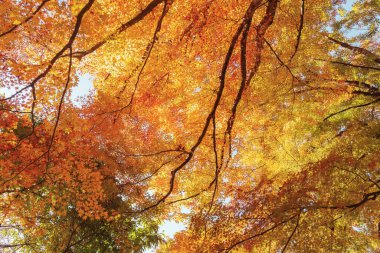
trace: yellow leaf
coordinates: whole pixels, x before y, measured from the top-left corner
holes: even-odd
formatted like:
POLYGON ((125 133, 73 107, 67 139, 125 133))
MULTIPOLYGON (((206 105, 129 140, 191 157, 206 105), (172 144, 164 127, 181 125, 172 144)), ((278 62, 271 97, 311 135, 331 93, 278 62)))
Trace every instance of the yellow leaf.
POLYGON ((16 25, 20 25, 22 22, 18 20, 16 20, 11 24, 16 25))
POLYGON ((71 7, 71 11, 74 16, 77 16, 82 8, 83 8, 84 5, 81 3, 74 3, 76 4, 72 4, 71 7))

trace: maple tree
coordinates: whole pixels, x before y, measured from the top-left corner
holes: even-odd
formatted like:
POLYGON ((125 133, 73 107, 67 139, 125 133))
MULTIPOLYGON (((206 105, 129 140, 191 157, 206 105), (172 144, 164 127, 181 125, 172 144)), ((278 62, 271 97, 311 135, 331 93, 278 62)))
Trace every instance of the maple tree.
POLYGON ((380 75, 380 3, 375 0, 353 0, 349 9, 342 0, 266 0, 187 0, 133 0, 129 1, 91 0, 0 0, 2 23, 0 30, 0 88, 7 91, 0 95, 0 226, 0 248, 6 252, 138 252, 159 245, 156 252, 374 252, 380 248, 379 233, 380 157, 380 93, 379 89, 380 75), (69 99, 83 74, 93 76, 93 92, 78 103, 69 99), (176 234, 174 239, 166 240, 159 232, 159 225, 169 218, 187 223, 187 229, 176 234))

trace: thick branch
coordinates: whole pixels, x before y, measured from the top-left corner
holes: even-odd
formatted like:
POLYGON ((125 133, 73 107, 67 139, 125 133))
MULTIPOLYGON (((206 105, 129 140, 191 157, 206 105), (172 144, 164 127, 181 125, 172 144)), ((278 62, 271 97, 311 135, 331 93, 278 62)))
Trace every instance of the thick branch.
POLYGON ((250 84, 253 77, 257 72, 261 62, 261 52, 263 48, 264 40, 264 36, 266 32, 269 27, 273 22, 275 15, 278 2, 278 0, 270 0, 267 7, 265 16, 264 17, 256 28, 257 32, 255 43, 255 48, 256 52, 254 53, 255 57, 255 61, 252 68, 251 68, 249 76, 247 79, 247 86, 250 84))
MULTIPOLYGON (((260 7, 260 2, 253 1, 245 17, 247 23, 244 28, 241 43, 241 82, 238 93, 235 98, 234 103, 231 109, 231 114, 228 121, 224 136, 224 140, 222 149, 220 170, 223 165, 224 145, 225 147, 227 135, 231 140, 231 134, 233 127, 235 119, 238 106, 242 98, 244 92, 246 88, 250 83, 252 78, 257 72, 261 63, 261 53, 263 49, 263 45, 265 40, 264 36, 267 30, 272 23, 274 18, 277 6, 278 0, 270 0, 266 9, 266 13, 257 28, 257 33, 255 41, 255 45, 254 58, 255 60, 250 72, 249 77, 247 77, 247 72, 246 47, 247 39, 253 15, 255 10, 260 7)), ((230 144, 230 151, 231 149, 231 142, 230 144)), ((229 160, 227 160, 227 165, 229 160)))
POLYGON ((380 63, 380 56, 377 55, 373 53, 366 49, 360 47, 354 46, 351 45, 345 42, 340 41, 331 37, 328 37, 328 39, 341 46, 348 49, 363 55, 367 56, 375 61, 375 62, 380 63))

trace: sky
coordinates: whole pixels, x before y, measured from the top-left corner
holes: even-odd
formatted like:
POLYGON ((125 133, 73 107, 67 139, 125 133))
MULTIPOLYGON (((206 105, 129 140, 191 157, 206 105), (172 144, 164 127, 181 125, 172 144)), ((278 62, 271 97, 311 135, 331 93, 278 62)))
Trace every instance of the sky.
POLYGON ((79 107, 81 106, 81 102, 78 100, 82 97, 85 97, 89 95, 94 88, 93 83, 94 77, 90 74, 89 73, 81 74, 77 74, 79 80, 77 86, 73 87, 72 90, 70 99, 74 104, 75 105, 79 107))

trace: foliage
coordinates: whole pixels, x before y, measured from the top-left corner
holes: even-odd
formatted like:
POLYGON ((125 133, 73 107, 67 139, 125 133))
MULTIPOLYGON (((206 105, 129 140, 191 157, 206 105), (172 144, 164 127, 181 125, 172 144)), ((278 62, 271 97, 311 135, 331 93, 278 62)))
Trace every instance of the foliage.
POLYGON ((380 148, 380 103, 379 1, 307 0, 231 0, 227 1, 203 0, 132 0, 128 1, 92 0, 2 0, 0 7, 2 25, 0 32, 0 105, 0 235, 0 247, 6 252, 140 252, 158 245, 157 252, 373 252, 379 248, 380 148), (176 234, 174 239, 165 241, 159 231, 160 223, 169 219, 185 222, 187 229, 176 234), (74 102, 74 89, 85 74, 93 78, 93 89, 90 95, 74 102))

